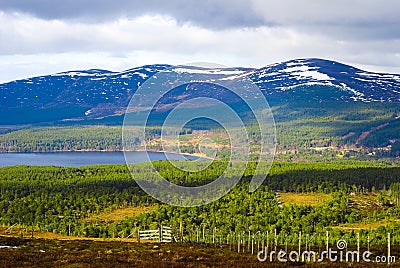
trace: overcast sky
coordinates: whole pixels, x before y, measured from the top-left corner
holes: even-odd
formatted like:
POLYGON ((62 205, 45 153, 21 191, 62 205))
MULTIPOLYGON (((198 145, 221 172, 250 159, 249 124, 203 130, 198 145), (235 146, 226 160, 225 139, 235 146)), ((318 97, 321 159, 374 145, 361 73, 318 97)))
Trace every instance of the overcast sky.
POLYGON ((318 57, 342 62, 373 71, 400 73, 400 1, 396 0, 246 0, 149 0, 145 1, 125 0, 0 0, 0 82, 38 75, 70 70, 97 68, 120 71, 141 65, 159 63, 180 64, 190 62, 211 62, 231 66, 261 67, 272 63, 298 58, 318 57))

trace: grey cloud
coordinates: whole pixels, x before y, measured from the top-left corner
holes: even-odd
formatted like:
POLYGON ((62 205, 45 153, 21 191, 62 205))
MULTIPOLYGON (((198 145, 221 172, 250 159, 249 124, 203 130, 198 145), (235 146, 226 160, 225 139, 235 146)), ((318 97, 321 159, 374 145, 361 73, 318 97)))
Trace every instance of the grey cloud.
POLYGON ((146 14, 157 14, 171 16, 180 24, 191 23, 209 29, 224 29, 245 27, 272 26, 289 26, 300 31, 328 35, 338 39, 342 38, 359 39, 395 39, 399 38, 400 18, 398 14, 400 7, 400 1, 394 0, 334 0, 330 1, 318 0, 281 0, 277 1, 263 0, 158 0, 137 1, 127 0, 71 0, 67 1, 53 0, 39 0, 35 1, 17 0, 0 0, 0 10, 7 12, 13 11, 31 14, 42 19, 72 20, 87 23, 97 23, 112 20, 123 17, 132 18, 146 14))
POLYGON ((350 1, 346 0, 334 0, 330 1, 312 0, 299 0, 295 1, 289 0, 272 1, 258 0, 251 0, 252 7, 258 14, 266 20, 284 24, 335 24, 355 24, 373 22, 381 22, 400 21, 398 14, 400 6, 400 2, 396 0, 354 0, 350 1))
POLYGON ((376 41, 387 40, 396 40, 400 39, 400 23, 395 24, 373 23, 370 24, 367 23, 363 24, 337 25, 300 25, 292 26, 292 29, 294 29, 301 33, 310 34, 316 34, 328 36, 334 40, 339 41, 361 41, 363 40, 368 41, 378 40, 376 41))
POLYGON ((132 52, 142 51, 155 62, 160 61, 151 56, 156 53, 172 55, 167 60, 179 58, 191 60, 197 53, 199 61, 205 56, 218 58, 222 54, 228 62, 247 62, 261 66, 268 63, 299 57, 319 57, 375 65, 399 66, 400 52, 400 17, 397 13, 400 9, 400 0, 273 0, 150 0, 144 1, 122 0, 34 0, 0 0, 0 39, 8 42, 0 42, 0 56, 18 54, 33 55, 41 53, 48 54, 71 53, 89 53, 104 52, 123 56, 132 52), (165 15, 174 19, 170 23, 162 17, 160 22, 158 16, 150 16, 149 21, 140 22, 141 18, 133 20, 144 15, 165 15), (184 24, 195 25, 194 27, 180 27, 184 24), (127 21, 116 21, 122 18, 132 19, 127 21))
POLYGON ((238 27, 246 26, 251 27, 260 25, 264 23, 262 19, 256 15, 249 6, 247 1, 205 0, 201 1, 195 0, 151 0, 143 1, 121 0, 110 1, 108 0, 73 0, 66 1, 48 0, 28 1, 22 0, 4 0, 0 2, 0 10, 27 13, 43 19, 82 20, 86 22, 94 22, 105 21, 123 17, 132 18, 146 14, 158 14, 170 16, 174 18, 181 23, 189 22, 207 28, 216 29, 238 27))
POLYGON ((53 0, 38 0, 34 1, 18 0, 0 0, 0 10, 9 11, 26 12, 45 19, 69 19, 106 20, 122 16, 133 17, 148 13, 169 15, 182 22, 190 21, 210 27, 251 26, 263 24, 281 25, 296 24, 306 25, 311 24, 336 24, 340 25, 374 23, 378 22, 395 23, 399 22, 398 10, 400 10, 400 1, 394 0, 334 0, 330 1, 312 0, 282 0, 278 1, 264 0, 153 0, 142 1, 128 0, 71 0, 67 1, 53 0))
POLYGON ((253 8, 259 17, 278 25, 284 25, 309 34, 320 34, 330 36, 335 39, 366 39, 370 40, 379 39, 398 39, 400 36, 400 16, 397 14, 400 9, 400 1, 394 0, 334 0, 330 1, 316 0, 299 0, 295 1, 289 0, 272 1, 254 0, 252 2, 253 8))

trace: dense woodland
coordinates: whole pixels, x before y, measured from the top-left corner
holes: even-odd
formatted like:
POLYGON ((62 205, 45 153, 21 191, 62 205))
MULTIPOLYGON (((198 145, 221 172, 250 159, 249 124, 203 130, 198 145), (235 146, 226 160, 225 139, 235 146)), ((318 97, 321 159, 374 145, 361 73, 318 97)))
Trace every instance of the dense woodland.
MULTIPOLYGON (((8 226, 31 226, 44 230, 69 235, 96 237, 126 237, 139 229, 156 228, 159 224, 170 225, 177 229, 181 223, 185 228, 184 236, 186 240, 193 239, 193 234, 200 228, 205 228, 207 236, 216 227, 220 236, 243 232, 271 231, 276 229, 280 239, 294 242, 299 231, 311 234, 320 232, 322 244, 324 230, 330 230, 333 237, 338 239, 345 235, 350 242, 355 239, 355 235, 332 227, 345 223, 370 222, 386 219, 398 219, 400 215, 399 201, 400 193, 400 167, 390 167, 385 164, 355 161, 354 162, 320 163, 274 163, 268 176, 263 185, 255 192, 249 193, 248 188, 251 174, 254 173, 254 163, 250 163, 240 183, 224 197, 217 201, 201 207, 183 208, 161 204, 143 192, 134 181, 125 165, 110 165, 75 168, 17 166, 0 168, 0 224, 8 226), (333 199, 320 206, 298 205, 290 205, 280 206, 275 191, 312 192, 332 193, 333 199), (101 212, 110 211, 116 208, 139 206, 156 206, 154 211, 130 216, 121 221, 109 223, 100 218, 94 222, 84 220, 101 212), (377 201, 383 205, 380 211, 366 212, 352 208, 349 204, 349 193, 360 195, 369 192, 377 192, 377 201)), ((156 169, 173 182, 183 185, 199 185, 217 178, 225 166, 226 162, 215 162, 211 169, 197 173, 172 170, 167 162, 155 162, 156 169)), ((394 241, 400 242, 400 226, 393 224, 374 230, 375 243, 381 243, 385 239, 388 229, 393 233, 394 241)), ((148 164, 134 164, 134 169, 142 176, 148 176, 148 164)), ((189 162, 184 165, 195 165, 189 162)))
MULTIPOLYGON (((372 106, 367 103, 355 103, 340 102, 328 103, 292 102, 285 103, 272 101, 270 102, 276 126, 276 141, 278 152, 292 151, 318 155, 322 153, 313 151, 312 148, 325 147, 342 148, 346 146, 365 146, 369 148, 385 147, 392 144, 395 148, 391 152, 381 153, 376 156, 398 156, 400 139, 398 130, 400 122, 398 118, 400 111, 398 104, 388 103, 376 103, 372 106), (359 139, 361 134, 366 131, 372 131, 363 139, 359 139), (385 125, 380 129, 374 130, 377 126, 385 125)), ((7 131, 3 129, 0 135, 0 151, 15 151, 20 152, 43 151, 94 150, 122 150, 121 126, 123 117, 116 117, 115 122, 108 120, 96 120, 77 123, 58 123, 54 126, 32 126, 17 130, 15 125, 7 131)), ((202 129, 217 132, 221 131, 214 121, 192 121, 188 126, 189 130, 185 130, 183 134, 191 133, 191 130, 202 129)), ((153 138, 159 135, 165 114, 155 115, 155 122, 149 122, 148 138, 153 138)), ((258 134, 250 127, 248 132, 256 140, 258 134)), ((187 153, 193 153, 193 147, 181 148, 187 153)), ((251 123, 246 113, 243 113, 243 121, 251 123)), ((323 154, 324 158, 332 158, 329 154, 323 154)), ((141 143, 145 141, 137 140, 131 142, 141 143)), ((129 126, 134 130, 139 128, 133 126, 129 126)), ((317 157, 309 157, 314 161, 317 157)), ((294 160, 283 158, 281 160, 294 160)), ((160 149, 155 146, 154 150, 160 149)))
POLYGON ((18 131, 5 134, 0 136, 1 151, 7 151, 28 152, 35 151, 39 152, 44 151, 57 151, 80 150, 122 150, 121 127, 106 127, 46 127, 22 129, 18 131))

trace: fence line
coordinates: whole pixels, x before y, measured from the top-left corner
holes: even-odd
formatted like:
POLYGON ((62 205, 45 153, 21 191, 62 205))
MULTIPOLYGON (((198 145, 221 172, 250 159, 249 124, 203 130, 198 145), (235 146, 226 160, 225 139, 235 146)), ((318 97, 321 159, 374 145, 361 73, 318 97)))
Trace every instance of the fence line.
POLYGON ((299 231, 298 233, 280 232, 276 229, 263 231, 252 231, 250 230, 238 232, 232 231, 228 232, 219 230, 214 227, 207 229, 204 225, 191 227, 186 229, 180 224, 179 228, 174 229, 173 234, 177 234, 179 238, 174 241, 214 244, 224 245, 230 249, 239 253, 244 253, 256 254, 262 250, 279 252, 281 250, 288 251, 288 248, 297 252, 306 251, 317 251, 315 252, 329 251, 329 248, 336 247, 339 240, 345 240, 348 246, 359 252, 363 249, 370 251, 370 244, 373 239, 379 239, 379 243, 375 240, 375 245, 387 245, 388 253, 389 257, 392 244, 394 244, 393 237, 388 232, 387 236, 377 235, 373 238, 374 234, 374 230, 369 230, 365 234, 360 231, 355 233, 351 232, 345 232, 338 236, 337 231, 328 231, 308 233, 299 231))
MULTIPOLYGON (((338 242, 342 240, 346 243, 346 247, 351 245, 360 254, 361 248, 360 244, 362 235, 359 232, 355 234, 349 233, 345 233, 339 238, 337 234, 333 235, 328 231, 309 234, 300 232, 296 233, 279 233, 276 229, 263 232, 259 231, 253 232, 251 230, 239 232, 231 231, 229 233, 223 232, 218 232, 217 227, 206 229, 204 225, 185 230, 181 224, 178 228, 161 225, 158 229, 146 230, 137 230, 136 237, 138 242, 142 241, 169 242, 192 242, 224 245, 233 251, 240 253, 257 254, 261 251, 269 252, 273 251, 277 252, 281 250, 288 252, 288 247, 293 251, 300 252, 305 251, 307 252, 312 251, 316 252, 329 251, 329 247, 336 246, 338 242)), ((385 237, 373 236, 368 232, 362 236, 367 243, 362 246, 365 250, 370 250, 370 242, 379 237, 382 242, 378 245, 387 244, 387 258, 391 257, 391 247, 394 243, 393 238, 389 232, 385 237)), ((134 233, 127 236, 131 237, 134 233)))

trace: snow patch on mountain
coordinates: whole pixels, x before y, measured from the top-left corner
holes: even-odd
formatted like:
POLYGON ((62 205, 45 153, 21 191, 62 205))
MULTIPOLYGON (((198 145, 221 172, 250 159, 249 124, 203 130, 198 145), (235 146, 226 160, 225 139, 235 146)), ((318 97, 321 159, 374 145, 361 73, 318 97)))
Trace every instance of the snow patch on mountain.
POLYGON ((246 71, 238 70, 223 69, 217 68, 206 69, 204 68, 197 68, 189 66, 187 67, 180 67, 170 70, 179 73, 185 73, 198 74, 217 75, 239 75, 244 73, 246 71))
POLYGON ((366 72, 350 66, 336 62, 318 59, 301 59, 270 65, 258 70, 254 70, 249 76, 260 89, 269 94, 267 95, 279 94, 279 91, 286 91, 300 87, 319 86, 323 86, 332 87, 332 90, 339 88, 348 92, 352 95, 350 100, 355 101, 365 101, 363 102, 377 101, 400 102, 400 96, 397 91, 400 87, 400 75, 394 74, 382 74, 366 72))

